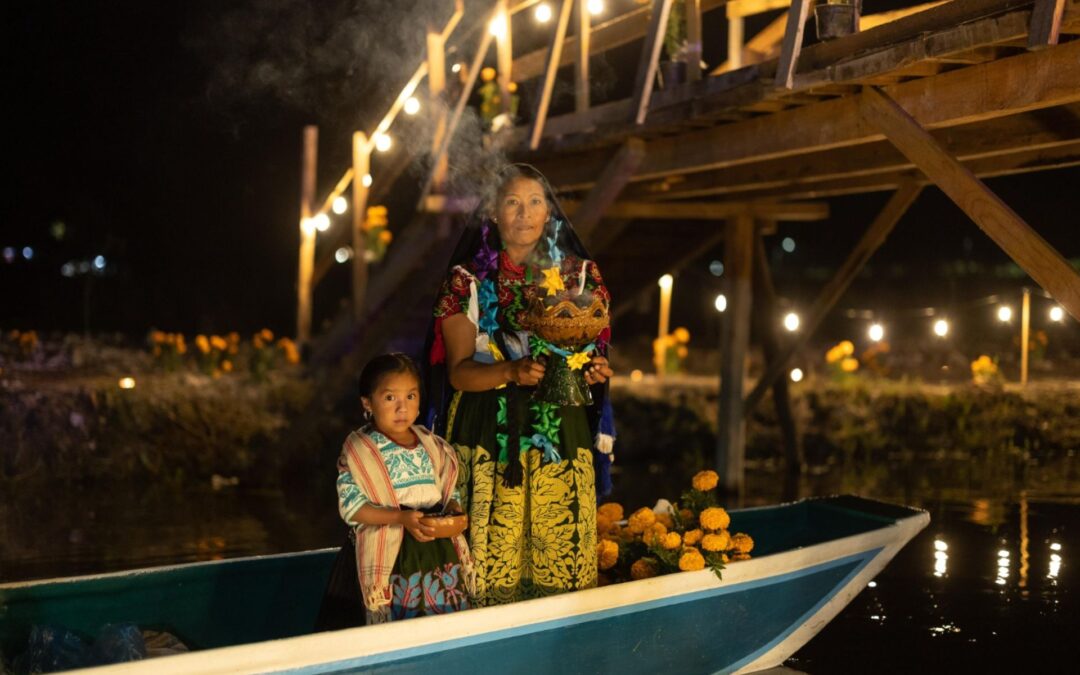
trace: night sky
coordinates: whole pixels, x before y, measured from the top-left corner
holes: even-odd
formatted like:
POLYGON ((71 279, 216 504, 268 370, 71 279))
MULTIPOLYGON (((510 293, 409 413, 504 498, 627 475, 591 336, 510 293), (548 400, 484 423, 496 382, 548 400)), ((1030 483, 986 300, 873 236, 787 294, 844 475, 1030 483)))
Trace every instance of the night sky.
MULTIPOLYGON (((145 332, 149 327, 186 331, 252 331, 264 326, 291 334, 294 320, 300 145, 303 124, 320 125, 320 194, 324 194, 348 164, 349 136, 354 129, 370 129, 417 64, 426 20, 442 23, 451 2, 248 0, 182 2, 44 0, 5 4, 4 23, 7 187, 0 224, 0 246, 15 249, 14 262, 0 260, 1 328, 145 332), (78 264, 105 256, 104 275, 79 275, 78 264), (77 267, 73 278, 60 275, 68 261, 77 267), (32 260, 21 257, 25 246, 33 248, 32 260)), ((917 270, 941 268, 935 261, 957 258, 998 265, 1008 259, 935 189, 926 192, 881 252, 880 262, 899 262, 917 270)), ((1073 215, 1080 170, 1068 170, 990 181, 1004 199, 1067 257, 1080 257, 1073 215)), ((834 201, 834 222, 785 225, 800 242, 779 290, 798 294, 801 266, 829 267, 843 258, 886 196, 870 195, 834 201)), ((340 269, 319 288, 317 311, 332 309, 348 280, 340 269)), ((929 298, 940 287, 922 273, 929 298)), ((536 48, 515 35, 515 51, 536 48)), ((706 48, 706 60, 724 46, 716 42, 706 48)), ((603 61, 597 71, 617 69, 619 64, 603 61)))

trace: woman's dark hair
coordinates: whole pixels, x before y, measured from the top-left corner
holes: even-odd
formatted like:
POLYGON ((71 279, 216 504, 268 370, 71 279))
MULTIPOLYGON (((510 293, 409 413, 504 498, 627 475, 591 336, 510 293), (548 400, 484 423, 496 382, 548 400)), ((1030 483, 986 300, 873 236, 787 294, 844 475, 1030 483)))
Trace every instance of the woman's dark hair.
POLYGON ((370 398, 384 377, 391 374, 408 373, 415 377, 419 387, 422 382, 421 374, 418 367, 414 360, 404 353, 395 352, 380 355, 370 360, 363 369, 359 378, 358 389, 361 397, 370 398))

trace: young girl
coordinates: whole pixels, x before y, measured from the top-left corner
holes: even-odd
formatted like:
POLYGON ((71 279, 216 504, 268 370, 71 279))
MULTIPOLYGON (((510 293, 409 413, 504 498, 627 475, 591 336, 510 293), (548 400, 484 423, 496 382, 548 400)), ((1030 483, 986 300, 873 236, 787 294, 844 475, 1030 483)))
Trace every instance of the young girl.
MULTIPOLYGON (((340 515, 352 529, 360 596, 366 609, 366 624, 425 615, 447 613, 469 608, 468 590, 472 585, 472 570, 467 543, 462 535, 451 538, 433 538, 433 529, 420 522, 426 511, 461 512, 456 489, 458 462, 455 452, 443 439, 414 423, 420 411, 420 378, 416 364, 405 354, 395 353, 375 357, 362 371, 359 390, 368 425, 348 435, 339 458, 337 486, 340 515)), ((328 601, 336 581, 331 580, 328 601)), ((362 623, 359 615, 353 625, 362 623)))

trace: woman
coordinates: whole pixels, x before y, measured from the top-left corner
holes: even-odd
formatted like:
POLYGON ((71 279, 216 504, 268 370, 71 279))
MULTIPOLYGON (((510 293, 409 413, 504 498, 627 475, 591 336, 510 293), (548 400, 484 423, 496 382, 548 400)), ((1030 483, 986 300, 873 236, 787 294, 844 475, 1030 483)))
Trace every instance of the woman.
POLYGON ((608 473, 613 432, 604 384, 613 375, 606 358, 608 330, 599 336, 592 358, 583 368, 595 402, 590 408, 552 405, 530 399, 532 390, 546 374, 544 364, 530 356, 530 336, 525 329, 526 299, 540 287, 590 293, 609 304, 609 292, 542 175, 528 165, 513 165, 500 173, 496 188, 464 234, 436 303, 431 363, 435 368, 431 386, 435 417, 431 421, 456 449, 460 457, 459 491, 470 519, 469 537, 476 578, 475 605, 492 605, 590 587, 596 584, 596 496, 610 488, 608 473), (441 397, 440 383, 449 383, 451 396, 441 397))

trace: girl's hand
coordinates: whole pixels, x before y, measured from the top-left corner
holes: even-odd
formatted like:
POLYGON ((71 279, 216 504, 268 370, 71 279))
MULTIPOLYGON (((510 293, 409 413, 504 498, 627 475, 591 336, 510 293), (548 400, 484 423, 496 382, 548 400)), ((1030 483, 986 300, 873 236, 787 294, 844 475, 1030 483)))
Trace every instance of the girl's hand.
POLYGON ((590 365, 586 368, 584 376, 586 383, 590 385, 603 383, 613 376, 613 370, 610 368, 608 360, 602 356, 597 356, 592 358, 590 365))
POLYGON ((398 524, 402 525, 418 542, 429 542, 434 540, 434 528, 423 524, 419 521, 425 516, 424 512, 413 510, 400 511, 398 518, 398 524))
POLYGON ((545 372, 544 366, 530 358, 526 357, 521 359, 509 362, 510 366, 510 371, 509 375, 510 381, 522 386, 534 386, 539 383, 545 372))

